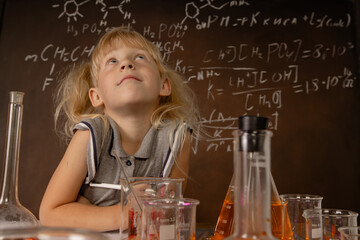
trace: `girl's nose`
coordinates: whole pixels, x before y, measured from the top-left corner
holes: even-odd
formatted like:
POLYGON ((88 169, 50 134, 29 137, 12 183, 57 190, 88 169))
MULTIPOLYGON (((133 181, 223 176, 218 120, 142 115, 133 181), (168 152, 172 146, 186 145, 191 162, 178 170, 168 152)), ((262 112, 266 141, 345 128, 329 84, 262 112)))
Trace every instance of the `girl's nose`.
POLYGON ((121 70, 129 69, 133 70, 134 69, 134 65, 130 63, 125 64, 121 65, 121 70))

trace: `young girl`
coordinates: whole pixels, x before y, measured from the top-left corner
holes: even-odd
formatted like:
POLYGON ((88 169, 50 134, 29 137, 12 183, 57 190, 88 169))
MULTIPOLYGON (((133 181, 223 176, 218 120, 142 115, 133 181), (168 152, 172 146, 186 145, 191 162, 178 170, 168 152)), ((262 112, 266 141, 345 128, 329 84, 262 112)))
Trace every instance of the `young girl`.
POLYGON ((64 126, 65 133, 71 140, 61 161, 50 181, 43 198, 40 208, 40 220, 42 225, 84 228, 101 231, 119 229, 119 191, 110 189, 92 187, 90 183, 102 183, 119 184, 119 179, 125 176, 120 164, 121 160, 127 176, 187 178, 190 150, 190 129, 196 126, 199 116, 192 92, 180 76, 161 61, 161 55, 158 49, 137 32, 126 28, 119 27, 107 32, 100 40, 93 52, 91 61, 70 72, 61 84, 57 95, 58 103, 55 115, 55 122, 66 119, 64 126))

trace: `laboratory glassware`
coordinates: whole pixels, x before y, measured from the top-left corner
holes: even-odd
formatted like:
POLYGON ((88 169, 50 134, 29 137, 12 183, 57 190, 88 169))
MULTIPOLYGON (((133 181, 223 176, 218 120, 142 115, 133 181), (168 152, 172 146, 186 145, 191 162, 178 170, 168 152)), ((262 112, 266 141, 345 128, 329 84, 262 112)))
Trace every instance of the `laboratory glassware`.
POLYGON ((287 209, 295 240, 302 240, 306 238, 306 226, 305 219, 303 216, 303 211, 306 209, 321 209, 321 203, 323 198, 322 196, 307 194, 281 194, 280 197, 282 200, 287 201, 287 209))
POLYGON ((360 240, 360 226, 355 226, 351 227, 339 227, 338 230, 339 231, 341 236, 341 240, 360 240))
MULTIPOLYGON (((280 239, 284 239, 291 240, 293 239, 292 229, 290 223, 289 217, 287 213, 287 202, 281 200, 271 173, 270 172, 271 180, 271 226, 272 232, 274 236, 280 239)), ((233 233, 234 213, 234 177, 232 177, 231 181, 229 186, 224 200, 222 206, 217 222, 214 232, 213 240, 220 240, 227 237, 233 233)), ((256 126, 254 126, 252 130, 266 130, 267 125, 267 121, 265 118, 256 126)), ((247 126, 243 124, 240 129, 245 131, 249 130, 247 126)))
POLYGON ((271 174, 271 225, 272 233, 275 237, 280 239, 283 240, 294 240, 294 237, 290 220, 288 213, 287 206, 288 202, 280 198, 278 191, 273 178, 271 174))
POLYGON ((340 239, 340 233, 338 230, 339 227, 353 227, 357 226, 357 221, 358 213, 352 211, 339 209, 308 209, 304 211, 303 215, 306 220, 306 238, 309 239, 319 240, 340 239))
POLYGON ((150 177, 129 177, 120 179, 121 187, 121 216, 120 235, 120 239, 135 239, 141 235, 141 224, 142 208, 143 202, 156 199, 182 198, 182 185, 185 179, 181 178, 177 179, 172 178, 150 177))
POLYGON ((272 133, 271 131, 266 130, 267 118, 251 116, 244 116, 239 118, 239 126, 240 130, 233 131, 234 139, 234 146, 233 148, 234 160, 234 227, 233 234, 225 239, 229 240, 236 239, 249 239, 275 240, 276 238, 272 235, 271 226, 271 212, 270 208, 271 202, 271 185, 270 162, 270 144, 272 133))
POLYGON ((10 99, 8 108, 7 131, 5 146, 4 162, 2 176, 0 203, 0 229, 8 228, 29 227, 38 226, 39 224, 35 216, 26 208, 20 203, 18 195, 18 183, 19 161, 20 145, 23 108, 23 99, 24 93, 20 92, 12 91, 10 93, 10 99))
POLYGON ((143 203, 142 217, 141 238, 143 240, 195 240, 196 232, 196 208, 199 203, 199 201, 195 199, 185 198, 174 198, 170 199, 159 199, 147 201, 143 203))
POLYGON ((226 195, 221 208, 214 232, 214 236, 213 239, 216 240, 221 240, 226 237, 227 237, 231 234, 233 230, 234 212, 234 177, 232 177, 230 184, 227 190, 226 195))

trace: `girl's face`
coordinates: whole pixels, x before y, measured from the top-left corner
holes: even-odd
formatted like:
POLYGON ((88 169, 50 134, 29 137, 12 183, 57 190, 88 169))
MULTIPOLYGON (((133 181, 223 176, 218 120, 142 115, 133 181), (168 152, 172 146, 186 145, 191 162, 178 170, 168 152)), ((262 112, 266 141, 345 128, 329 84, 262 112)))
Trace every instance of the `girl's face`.
POLYGON ((157 65, 149 53, 145 50, 134 47, 128 47, 119 42, 114 49, 107 53, 101 61, 98 76, 98 83, 96 88, 90 89, 90 97, 95 108, 104 105, 105 113, 109 115, 120 112, 127 113, 123 110, 130 111, 146 110, 151 112, 157 107, 160 97, 170 95, 171 91, 171 86, 167 78, 161 78, 157 65))

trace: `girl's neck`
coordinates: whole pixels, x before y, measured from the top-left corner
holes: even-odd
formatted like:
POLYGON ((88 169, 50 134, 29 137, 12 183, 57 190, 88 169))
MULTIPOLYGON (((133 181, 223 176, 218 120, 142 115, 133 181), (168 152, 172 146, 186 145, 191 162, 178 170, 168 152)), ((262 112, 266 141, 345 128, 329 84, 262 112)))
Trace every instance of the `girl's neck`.
POLYGON ((121 140, 122 147, 128 155, 134 155, 140 147, 143 139, 149 130, 151 126, 150 117, 152 115, 146 116, 142 115, 120 116, 119 115, 113 116, 109 115, 117 124, 119 129, 121 140))

